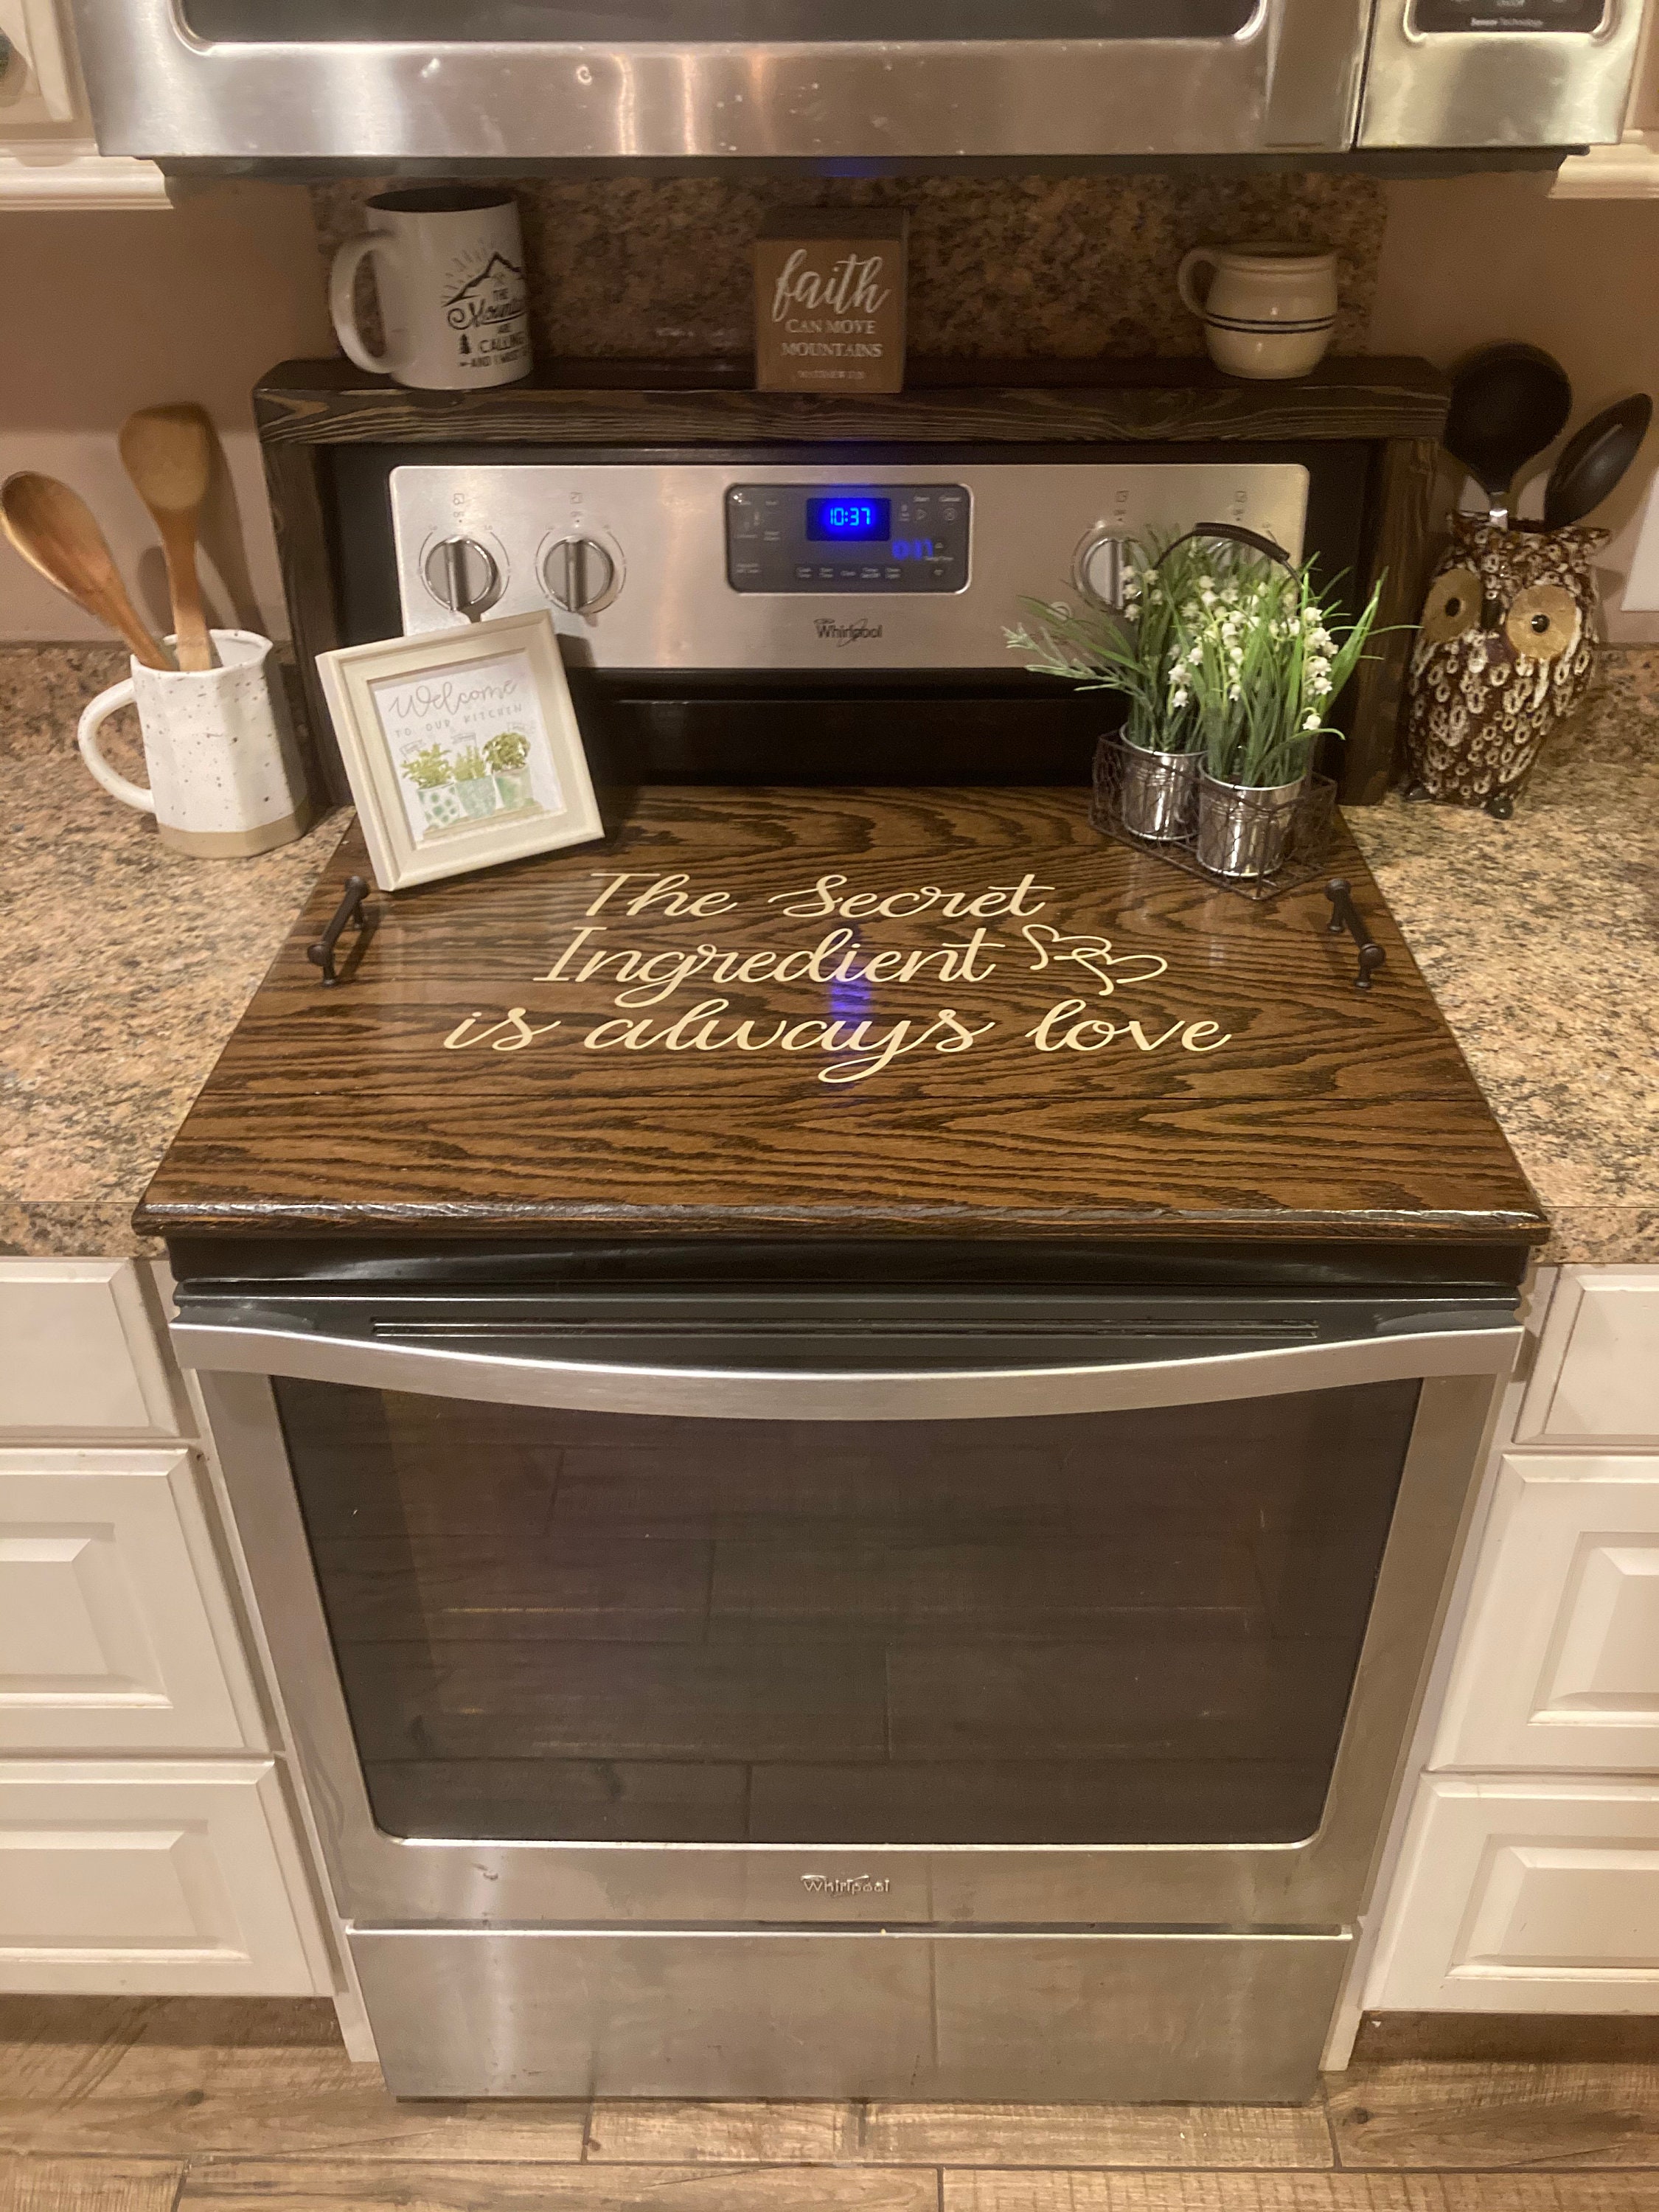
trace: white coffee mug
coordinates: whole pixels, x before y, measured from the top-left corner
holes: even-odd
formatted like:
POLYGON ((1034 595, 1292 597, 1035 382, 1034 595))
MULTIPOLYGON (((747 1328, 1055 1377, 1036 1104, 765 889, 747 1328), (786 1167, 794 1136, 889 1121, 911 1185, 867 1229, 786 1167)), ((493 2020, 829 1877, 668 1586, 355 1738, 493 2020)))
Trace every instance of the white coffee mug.
POLYGON ((493 188, 436 185, 383 193, 367 202, 371 228, 337 250, 331 273, 330 305, 334 327, 344 352, 359 367, 421 389, 462 390, 496 386, 526 376, 532 365, 524 256, 517 203, 510 194, 493 188), (368 349, 356 321, 355 301, 356 270, 372 256, 386 347, 378 356, 368 349))
POLYGON ((155 815, 161 844, 200 857, 237 857, 264 851, 298 838, 310 824, 304 771, 280 678, 268 666, 272 641, 249 631, 214 629, 210 634, 221 666, 200 672, 153 669, 132 660, 131 677, 99 694, 81 714, 77 732, 78 749, 96 781, 123 804, 155 815), (120 775, 97 750, 96 735, 107 717, 130 705, 137 708, 150 784, 147 790, 120 775))
POLYGON ((1318 363, 1332 342, 1337 311, 1336 254, 1297 245, 1262 243, 1218 248, 1200 247, 1187 254, 1179 267, 1177 284, 1183 304, 1203 322, 1209 354, 1219 368, 1235 375, 1263 380, 1307 375, 1318 363), (1208 286, 1200 292, 1198 276, 1206 267, 1212 273, 1208 286))

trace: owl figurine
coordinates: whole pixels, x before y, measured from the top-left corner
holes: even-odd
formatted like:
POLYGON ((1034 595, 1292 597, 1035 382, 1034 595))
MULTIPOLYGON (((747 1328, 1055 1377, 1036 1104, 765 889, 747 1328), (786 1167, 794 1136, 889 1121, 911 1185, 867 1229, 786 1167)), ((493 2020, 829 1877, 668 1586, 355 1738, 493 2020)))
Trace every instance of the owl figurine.
POLYGON ((1481 805, 1500 819, 1510 815, 1547 736, 1582 701, 1594 671, 1597 594, 1592 556, 1608 535, 1604 530, 1577 526, 1552 531, 1522 522, 1507 529, 1461 516, 1454 521, 1452 542, 1430 585, 1410 666, 1406 740, 1407 796, 1456 805, 1481 805))

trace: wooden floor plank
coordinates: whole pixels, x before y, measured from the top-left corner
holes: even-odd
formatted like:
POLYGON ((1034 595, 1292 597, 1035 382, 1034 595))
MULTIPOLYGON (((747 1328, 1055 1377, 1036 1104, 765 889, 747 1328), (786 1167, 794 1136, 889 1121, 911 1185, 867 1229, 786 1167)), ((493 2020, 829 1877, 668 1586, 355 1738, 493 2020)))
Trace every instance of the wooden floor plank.
POLYGON ((172 2212, 186 2171, 182 2162, 169 2160, 33 2157, 0 2154, 0 2212, 172 2212))
POLYGON ((330 2015, 326 2039, 314 2017, 295 2006, 185 2000, 0 2002, 0 2150, 200 2159, 226 2154, 413 2160, 579 2160, 586 2116, 586 2104, 502 2101, 400 2103, 387 2094, 377 2068, 350 2063, 330 2015))
POLYGON ((932 2171, 865 2167, 503 2165, 414 2163, 391 2160, 368 2166, 352 2160, 219 2161, 191 2169, 179 2212, 336 2212, 344 2200, 357 2212, 936 2212, 937 2185, 932 2171))
POLYGON ((1653 2212, 1659 2204, 1659 2173, 1608 2171, 1557 2174, 1181 2173, 978 2170, 945 2172, 942 2212, 1653 2212))
POLYGON ((1471 2062, 1486 2060, 1567 2063, 1659 2062, 1659 2014, 1616 2015, 1529 2014, 1389 2013, 1363 2016, 1352 2058, 1359 2063, 1413 2059, 1471 2062))
POLYGON ((858 2106, 836 2102, 598 2099, 591 2107, 586 2156, 592 2162, 691 2164, 714 2161, 728 2164, 828 2163, 859 2158, 861 2116, 858 2106))
POLYGON ((880 2162, 994 2166, 1056 2166, 1322 2168, 1334 2163, 1330 2136, 1321 2103, 1298 2107, 1233 2106, 1064 2106, 872 2103, 867 2109, 860 2154, 880 2162))
POLYGON ((1340 2164, 1345 2167, 1450 2169, 1643 2166, 1659 2167, 1659 2064, 1408 2061, 1356 2065, 1328 2083, 1328 2099, 1340 2164))

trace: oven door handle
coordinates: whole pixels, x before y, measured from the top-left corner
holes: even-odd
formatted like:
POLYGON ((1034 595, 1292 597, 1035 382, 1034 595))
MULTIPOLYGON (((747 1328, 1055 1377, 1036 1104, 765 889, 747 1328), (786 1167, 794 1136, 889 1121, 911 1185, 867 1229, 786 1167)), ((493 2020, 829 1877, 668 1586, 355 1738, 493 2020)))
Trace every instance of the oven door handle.
POLYGON ((184 1366, 261 1374, 495 1403, 617 1413, 698 1418, 834 1421, 980 1419, 1130 1410, 1265 1396, 1400 1380, 1459 1376, 1506 1376, 1514 1367, 1524 1334, 1519 1327, 1457 1329, 1142 1362, 933 1370, 790 1370, 531 1359, 422 1345, 186 1320, 173 1324, 173 1343, 184 1366))

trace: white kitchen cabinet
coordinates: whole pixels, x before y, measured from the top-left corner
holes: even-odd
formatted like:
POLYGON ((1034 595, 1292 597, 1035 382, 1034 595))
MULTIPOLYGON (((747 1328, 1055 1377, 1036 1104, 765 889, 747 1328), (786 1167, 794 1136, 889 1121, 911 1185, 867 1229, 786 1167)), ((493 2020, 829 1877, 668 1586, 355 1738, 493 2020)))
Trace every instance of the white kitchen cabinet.
POLYGON ((1539 1321, 1531 1376, 1512 1395, 1435 1667, 1418 1753, 1421 1770, 1407 1793, 1388 1854, 1393 1867, 1367 1918, 1364 2009, 1659 2013, 1659 1267, 1560 1268, 1539 1321))
POLYGON ((1430 1764, 1435 1769, 1566 1769, 1659 1773, 1659 1455, 1546 1455, 1509 1452, 1503 1456, 1474 1592, 1430 1764))
POLYGON ((1659 2010, 1659 1784, 1512 1777, 1500 1779, 1432 1775, 1419 1784, 1384 1940, 1375 1963, 1366 2003, 1376 2009, 1611 2013, 1659 2010))
POLYGON ((153 1451, 0 1449, 0 1751, 203 1752, 264 1747, 265 1735, 199 1495, 191 1454, 179 1448, 153 1451))
POLYGON ((66 1433, 95 1431, 173 1437, 180 1432, 182 1409, 168 1360, 160 1347, 137 1265, 131 1260, 0 1259, 0 1430, 66 1433))
POLYGON ((102 157, 97 151, 76 58, 66 0, 0 0, 0 208, 167 208, 170 204, 164 179, 153 163, 125 157, 102 157))
POLYGON ((1538 1358, 1516 1425, 1516 1442, 1659 1447, 1659 1267, 1625 1268, 1563 1268, 1539 1347, 1538 1358))
POLYGON ((179 1763, 0 1761, 0 1990, 132 1994, 307 1995, 328 1987, 327 1970, 275 1760, 179 1763))
POLYGON ((162 1285, 143 1261, 53 1258, 0 1260, 0 1990, 40 1992, 335 1996, 359 2055, 368 2056, 349 1969, 330 1936, 313 1832, 294 1787, 277 1700, 193 1402, 164 1335, 162 1285))

